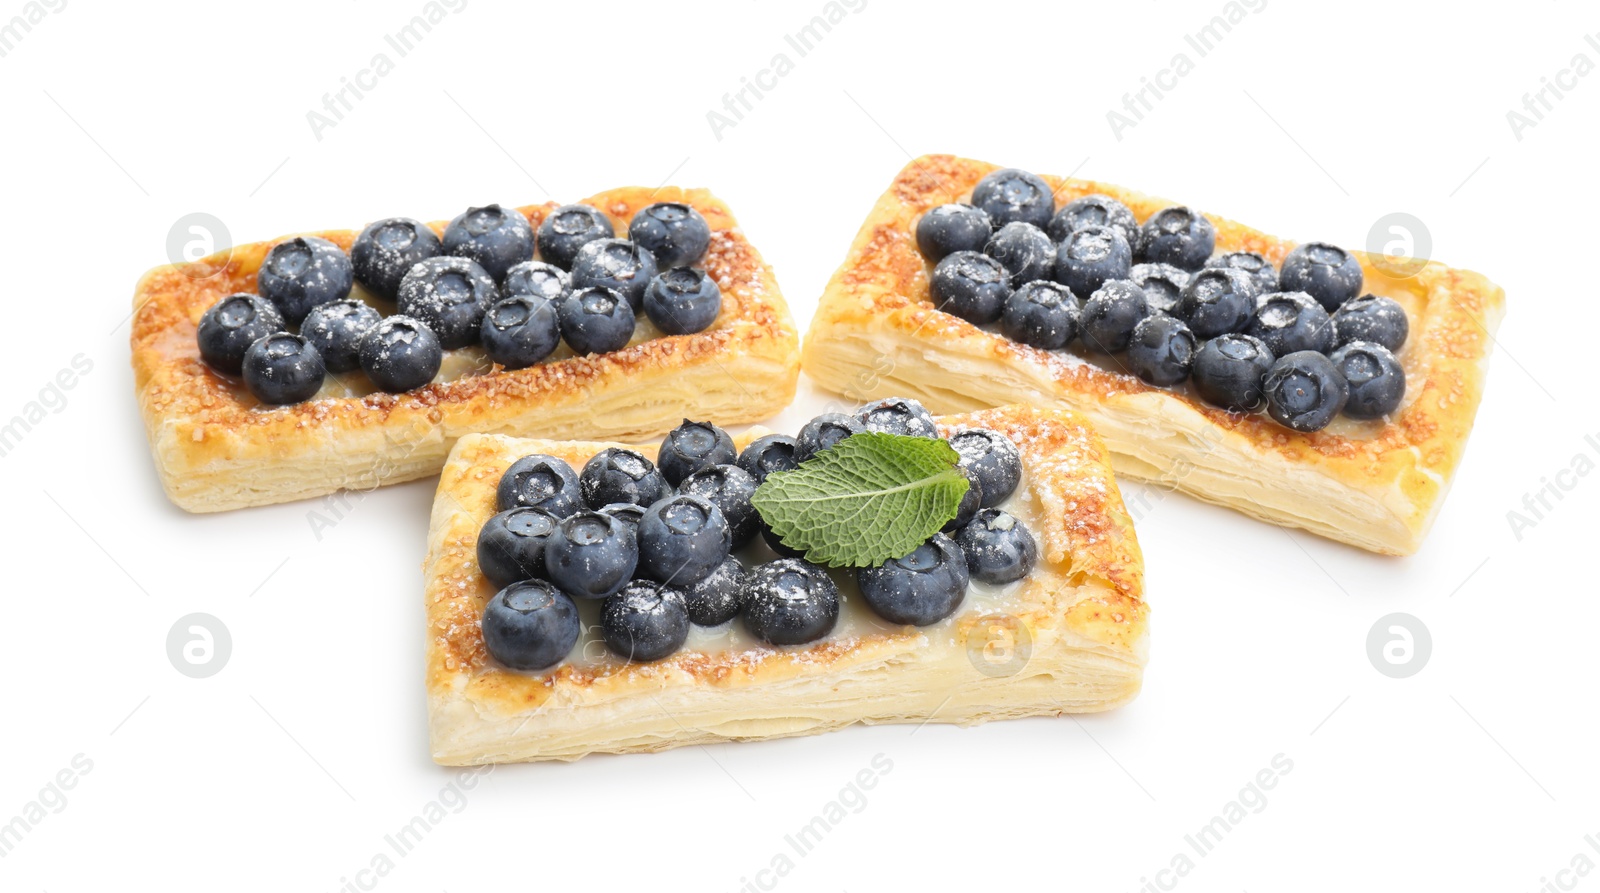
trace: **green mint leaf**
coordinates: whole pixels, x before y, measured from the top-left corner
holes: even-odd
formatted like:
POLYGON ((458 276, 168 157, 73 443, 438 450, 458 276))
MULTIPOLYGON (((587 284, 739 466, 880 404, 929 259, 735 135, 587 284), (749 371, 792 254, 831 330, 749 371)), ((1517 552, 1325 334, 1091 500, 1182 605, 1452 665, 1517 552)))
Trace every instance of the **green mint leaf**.
POLYGON ((802 551, 809 561, 834 567, 869 567, 910 553, 955 516, 969 483, 956 467, 959 456, 945 440, 864 431, 850 436, 791 471, 772 474, 756 489, 751 502, 784 545, 802 551))

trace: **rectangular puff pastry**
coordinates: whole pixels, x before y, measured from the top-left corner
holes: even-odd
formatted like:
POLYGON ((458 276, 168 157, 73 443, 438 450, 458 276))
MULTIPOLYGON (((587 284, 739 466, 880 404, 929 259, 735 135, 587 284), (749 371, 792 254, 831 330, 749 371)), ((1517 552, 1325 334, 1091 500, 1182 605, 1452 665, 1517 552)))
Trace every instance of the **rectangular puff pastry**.
MULTIPOLYGON (((1409 279, 1390 275, 1360 251, 1367 291, 1399 300, 1411 318, 1410 338, 1398 355, 1408 377, 1406 402, 1388 423, 1341 420, 1319 433, 1296 433, 1262 414, 1232 415, 1189 394, 1146 385, 1133 375, 1097 366, 1068 352, 1033 349, 931 307, 926 266, 915 243, 913 224, 923 212, 942 203, 967 200, 974 185, 997 165, 937 154, 911 161, 877 202, 824 293, 804 343, 802 360, 810 377, 858 402, 891 395, 916 397, 934 411, 953 412, 1012 403, 1066 407, 1086 415, 1105 440, 1119 475, 1164 484, 1268 522, 1301 528, 1378 553, 1409 554, 1419 549, 1460 459, 1480 401, 1493 337, 1504 310, 1504 291, 1477 273, 1429 262, 1409 279)), ((1216 228, 1216 251, 1251 250, 1279 264, 1294 244, 1207 213, 1216 228)), ((1105 193, 1129 205, 1140 222, 1171 202, 1103 183, 1047 177, 1059 204, 1087 194, 1105 193)))
MULTIPOLYGON (((661 661, 634 665, 608 655, 588 630, 575 648, 580 659, 537 674, 503 669, 486 652, 478 624, 495 587, 476 568, 476 535, 495 509, 495 488, 503 471, 522 455, 547 452, 579 466, 608 443, 523 440, 491 435, 463 436, 444 467, 432 514, 425 571, 426 677, 432 756, 443 765, 571 758, 597 752, 654 751, 681 745, 814 734, 856 723, 977 723, 992 719, 1110 709, 1132 699, 1139 689, 1146 657, 1147 608, 1143 600, 1143 561, 1102 443, 1083 419, 1063 411, 1008 407, 941 419, 945 432, 978 425, 1004 432, 1018 444, 1024 465, 1023 484, 1006 505, 1028 525, 1041 546, 1037 570, 999 596, 969 595, 956 615, 926 628, 894 626, 874 617, 845 586, 840 624, 831 635, 814 644, 776 648, 751 640, 737 647, 697 647, 693 636, 682 651, 661 661)), ((581 601, 586 630, 598 617, 598 602, 581 601)), ((740 447, 766 432, 758 429, 734 438, 740 447)))
MULTIPOLYGON (((728 208, 706 190, 619 188, 584 200, 608 214, 621 232, 636 211, 656 201, 680 201, 696 207, 712 226, 712 240, 703 266, 721 287, 725 306, 709 329, 693 335, 664 336, 642 315, 631 344, 607 355, 577 357, 564 345, 544 363, 516 371, 499 370, 475 347, 447 352, 442 372, 432 385, 404 394, 374 393, 359 371, 332 377, 313 401, 281 408, 261 407, 237 381, 211 371, 199 358, 195 331, 202 313, 221 296, 240 291, 254 292, 256 272, 275 240, 238 246, 196 263, 161 266, 142 276, 135 293, 131 344, 137 394, 161 482, 174 504, 193 512, 210 512, 312 497, 345 488, 367 489, 435 474, 459 436, 476 432, 539 436, 638 439, 664 434, 686 417, 728 425, 769 418, 793 400, 798 373, 798 334, 770 268, 746 238, 728 208)), ((557 203, 519 208, 536 228, 557 203)), ((358 231, 314 232, 348 250, 358 231)), ((372 299, 387 314, 394 308, 372 299)), ((430 224, 442 234, 444 222, 430 224)))

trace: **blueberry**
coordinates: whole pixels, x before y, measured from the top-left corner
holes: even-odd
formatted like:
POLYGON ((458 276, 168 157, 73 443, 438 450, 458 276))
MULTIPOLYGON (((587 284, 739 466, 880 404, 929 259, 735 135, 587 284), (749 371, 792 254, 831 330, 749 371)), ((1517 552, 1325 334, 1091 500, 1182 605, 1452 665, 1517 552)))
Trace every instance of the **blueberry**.
POLYGON ((1065 347, 1077 335, 1080 318, 1080 303, 1066 286, 1047 280, 1036 280, 1025 284, 1012 293, 1005 302, 999 325, 1001 332, 1013 341, 1040 349, 1053 350, 1065 347))
POLYGON ((698 626, 718 626, 736 617, 740 611, 746 583, 746 574, 743 565, 735 558, 730 556, 702 580, 684 589, 687 610, 690 621, 698 626))
POLYGON ((511 295, 500 300, 488 309, 480 326, 480 339, 491 360, 507 369, 520 369, 539 363, 556 350, 561 340, 558 309, 555 301, 534 295, 511 295))
POLYGON ((1108 281, 1095 291, 1084 306, 1080 319, 1083 341, 1087 346, 1105 353, 1116 353, 1126 350, 1131 341, 1134 327, 1151 313, 1144 289, 1129 279, 1114 279, 1108 281))
POLYGON ((1257 296, 1280 291, 1277 269, 1261 253, 1250 251, 1234 251, 1213 256, 1206 261, 1206 268, 1227 268, 1236 269, 1248 275, 1255 287, 1255 292, 1257 296))
POLYGON ((557 311, 559 326, 562 336, 578 355, 608 353, 625 347, 633 337, 636 325, 636 318, 627 300, 615 290, 604 287, 583 287, 559 304, 557 311))
POLYGON ((1143 289, 1148 307, 1152 313, 1173 314, 1184 287, 1189 283, 1190 273, 1169 264, 1159 263, 1155 264, 1136 264, 1130 270, 1128 278, 1143 289))
POLYGON ((749 631, 759 639, 773 645, 805 644, 821 638, 834 629, 840 610, 840 600, 837 588, 825 569, 799 558, 783 558, 757 567, 747 575, 743 598, 742 616, 749 631))
POLYGON ((1056 263, 1056 246, 1041 229, 1028 223, 1013 222, 999 229, 984 246, 984 254, 1000 262, 1010 273, 1009 284, 1014 288, 1026 282, 1050 277, 1056 263))
POLYGON ((1347 384, 1348 398, 1343 408, 1344 414, 1354 419, 1367 420, 1383 418, 1397 410, 1407 390, 1404 370, 1391 351, 1382 345, 1374 342, 1353 341, 1335 350, 1330 359, 1347 384))
POLYGON ((750 542, 760 529, 761 519, 750 501, 759 482, 738 465, 722 464, 703 469, 684 478, 678 488, 679 493, 705 499, 718 507, 726 519, 732 540, 732 548, 739 548, 750 542))
POLYGON ((1047 228, 1048 235, 1057 242, 1064 242, 1074 231, 1090 226, 1106 226, 1117 230, 1131 246, 1137 242, 1138 226, 1134 214, 1126 205, 1115 199, 1102 194, 1091 194, 1070 201, 1059 210, 1051 220, 1047 228))
POLYGON ((1206 339, 1229 333, 1241 331, 1250 323, 1255 305, 1253 285, 1246 274, 1237 270, 1224 268, 1208 268, 1195 273, 1182 293, 1173 315, 1182 320, 1197 338, 1206 339))
POLYGON ((426 224, 410 218, 394 217, 373 222, 363 229, 352 245, 350 256, 354 278, 367 292, 391 302, 397 298, 399 285, 406 273, 417 263, 440 254, 443 250, 440 239, 426 224))
POLYGON ((1307 432, 1319 430, 1327 426, 1346 404, 1348 390, 1346 382, 1331 360, 1323 354, 1312 351, 1300 351, 1278 358, 1268 372, 1263 385, 1269 414, 1279 423, 1297 431, 1307 432))
POLYGON ((268 252, 257 274, 257 291, 277 307, 288 322, 298 325, 314 306, 348 297, 354 282, 351 260, 337 245, 325 239, 316 237, 296 237, 274 245, 268 252))
POLYGON ((1393 352, 1398 352, 1407 340, 1409 332, 1409 320, 1402 306, 1392 299, 1368 294, 1346 302, 1332 316, 1335 333, 1335 345, 1340 346, 1355 341, 1367 341, 1380 344, 1393 352))
POLYGON ((583 246, 572 265, 570 281, 574 289, 602 287, 614 290, 626 299, 633 312, 641 311, 645 291, 658 272, 657 262, 649 251, 629 240, 611 238, 593 241, 583 246))
POLYGON ((651 281, 643 295, 643 309, 647 317, 663 332, 669 335, 693 334, 704 330, 716 320, 721 310, 722 300, 720 288, 715 281, 703 271, 686 267, 679 267, 662 272, 651 281))
POLYGON ((1137 252, 1140 263, 1166 263, 1191 272, 1200 270, 1212 254, 1215 244, 1215 227, 1205 216, 1184 206, 1172 206, 1159 211, 1148 219, 1141 228, 1137 252))
POLYGON ((814 417, 802 427, 796 437, 795 460, 803 463, 822 451, 830 448, 851 435, 866 430, 861 421, 853 416, 837 412, 828 412, 814 417))
POLYGON ((1059 249, 1054 270, 1055 279, 1070 288, 1074 294, 1083 297, 1090 296, 1109 280, 1126 279, 1130 274, 1132 263, 1132 249, 1121 233, 1114 228, 1102 226, 1088 226, 1071 232, 1059 249))
POLYGON ((709 247, 711 232, 707 220, 695 209, 687 204, 675 202, 659 202, 647 206, 634 215, 629 225, 629 239, 650 252, 660 267, 665 268, 693 265, 700 261, 709 247))
POLYGON ((969 468, 957 466, 957 471, 967 479, 968 487, 959 504, 956 515, 941 528, 942 532, 952 534, 971 521, 982 507, 983 497, 982 484, 969 468))
POLYGON ((732 541, 728 522, 719 508, 712 502, 697 496, 679 494, 668 496, 647 508, 638 526, 639 570, 644 577, 679 586, 688 586, 702 579, 727 557, 732 541))
POLYGON ((1180 320, 1166 315, 1152 315, 1139 322, 1135 327, 1126 355, 1129 368, 1146 384, 1166 387, 1178 384, 1188 378, 1196 347, 1196 340, 1190 329, 1180 320))
POLYGON ((969 251, 958 251, 947 256, 937 264, 930 279, 930 296, 936 308, 978 325, 993 322, 1000 317, 1004 302, 1010 293, 1010 274, 1001 262, 985 254, 969 251))
POLYGON ((228 374, 238 375, 241 371, 244 356, 252 344, 263 337, 285 329, 285 320, 275 305, 259 296, 241 293, 222 298, 205 311, 198 325, 197 338, 200 355, 211 367, 228 374))
POLYGON ((242 366, 242 377, 247 388, 261 403, 279 405, 300 403, 311 398, 320 390, 326 375, 325 365, 318 351, 302 336, 279 332, 259 338, 246 352, 242 366))
POLYGON ((578 476, 567 462, 559 458, 544 454, 532 454, 516 460, 503 474, 497 486, 496 499, 497 510, 504 511, 521 505, 542 509, 559 519, 567 517, 581 508, 580 486, 578 476))
POLYGON ((537 248, 541 259, 562 269, 570 270, 580 250, 590 242, 614 237, 615 231, 610 219, 597 209, 586 204, 573 204, 558 207, 546 217, 537 232, 537 248))
POLYGON ((690 623, 685 596, 682 591, 652 582, 636 580, 629 583, 617 594, 606 600, 601 611, 601 625, 602 637, 612 652, 631 661, 644 662, 662 659, 678 651, 687 639, 690 623))
POLYGON ((558 303, 567 296, 571 288, 568 274, 561 268, 549 263, 538 261, 528 261, 514 266, 506 273, 501 288, 502 295, 509 296, 517 295, 539 297, 558 303))
POLYGON ((917 223, 915 233, 917 245, 923 257, 930 262, 936 263, 956 251, 981 251, 988 242, 994 228, 987 214, 974 206, 962 203, 950 203, 938 206, 923 214, 917 223))
POLYGON ((360 368, 359 348, 362 338, 383 320, 381 314, 373 307, 359 300, 347 299, 319 305, 312 309, 301 324, 300 333, 320 354, 329 373, 344 373, 360 368))
POLYGON ((484 269, 496 284, 504 278, 508 271, 517 264, 531 260, 534 255, 534 233, 528 218, 519 211, 495 204, 470 209, 452 220, 443 231, 442 247, 447 254, 472 260, 484 269))
POLYGON ((414 318, 396 315, 386 318, 373 327, 361 340, 359 350, 361 367, 370 380, 381 390, 394 393, 412 390, 430 383, 438 372, 442 363, 443 352, 438 338, 426 324, 414 318))
POLYGON ((989 584, 1005 584, 1021 579, 1033 570, 1038 560, 1037 543, 1023 523, 1010 513, 994 508, 985 508, 954 536, 964 553, 971 579, 989 584))
POLYGON ((857 419, 861 421, 867 431, 935 438, 939 436, 937 426, 931 413, 919 402, 910 398, 892 397, 867 404, 856 413, 857 419))
POLYGON ((1274 354, 1262 340, 1251 335, 1234 333, 1219 336, 1203 343, 1195 354, 1192 371, 1195 389, 1204 400, 1233 412, 1254 412, 1264 405, 1263 380, 1275 360, 1274 354))
POLYGON ((633 527, 636 532, 646 507, 631 503, 613 503, 601 507, 599 511, 633 527))
POLYGON ((1011 496, 1020 482, 1022 469, 1019 451, 1011 439, 996 431, 980 428, 972 428, 951 435, 949 442, 959 455, 958 464, 972 473, 982 487, 981 507, 986 508, 997 506, 1011 496))
POLYGON ((493 278, 485 268, 465 257, 441 256, 419 262, 402 278, 398 291, 397 306, 400 313, 422 321, 432 329, 444 349, 454 349, 477 343, 480 337, 482 321, 488 307, 498 300, 499 294, 493 278))
POLYGON ((580 511, 561 520, 545 545, 545 570, 547 578, 564 592, 575 597, 597 599, 606 598, 618 592, 633 576, 639 557, 635 528, 613 516, 593 511, 580 511))
POLYGON ((859 569, 856 575, 862 597, 877 614, 892 623, 925 626, 942 620, 954 613, 964 600, 970 581, 967 559, 961 548, 948 535, 937 533, 904 557, 886 560, 881 566, 859 569))
POLYGON ((518 581, 545 576, 545 547, 556 528, 559 519, 544 510, 530 507, 516 507, 498 513, 489 519, 479 533, 476 550, 479 568, 488 579, 497 586, 504 587, 518 581))
POLYGON ((758 438, 747 445, 737 458, 736 464, 753 478, 759 486, 772 473, 793 470, 799 466, 796 454, 797 442, 795 438, 779 434, 772 434, 758 438))
POLYGON ((738 453, 728 432, 709 422, 694 422, 686 419, 665 437, 658 453, 657 465, 668 482, 674 486, 679 485, 684 478, 696 471, 716 465, 736 463, 738 453))
POLYGON ((1335 331, 1327 311, 1316 301, 1303 292, 1278 292, 1263 295, 1257 299, 1254 314, 1244 331, 1264 342, 1275 358, 1298 351, 1309 350, 1325 353, 1333 347, 1335 331))
POLYGON ((614 503, 631 503, 644 507, 648 507, 669 493, 670 488, 666 480, 651 461, 638 452, 624 448, 606 448, 595 454, 585 465, 579 477, 581 497, 586 505, 597 510, 614 503))
POLYGON ((763 524, 761 528, 761 534, 763 541, 772 552, 783 558, 803 558, 805 552, 790 547, 783 543, 780 537, 769 527, 763 524))
POLYGON ((1364 278, 1362 267, 1357 259, 1342 248, 1323 242, 1310 242, 1295 248, 1285 257, 1280 274, 1280 288, 1286 291, 1304 291, 1314 298, 1330 313, 1335 312, 1346 302, 1360 294, 1364 278))
POLYGON ((986 213, 997 227, 1020 221, 1042 228, 1048 225, 1054 212, 1054 197, 1051 189, 1043 179, 1034 174, 1016 169, 1001 169, 993 172, 982 178, 973 190, 972 203, 986 213))
POLYGON ((511 584, 495 595, 487 605, 480 624, 487 651, 504 666, 520 670, 542 670, 561 662, 571 651, 581 633, 581 623, 576 605, 571 598, 546 581, 530 580, 511 584))

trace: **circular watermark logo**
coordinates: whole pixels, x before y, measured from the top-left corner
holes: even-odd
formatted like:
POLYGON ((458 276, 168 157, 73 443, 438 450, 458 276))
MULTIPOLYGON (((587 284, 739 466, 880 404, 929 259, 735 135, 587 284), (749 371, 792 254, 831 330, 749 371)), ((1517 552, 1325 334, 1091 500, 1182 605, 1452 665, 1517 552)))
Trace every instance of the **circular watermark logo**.
POLYGON ((177 671, 192 678, 207 678, 221 671, 227 663, 231 654, 231 635, 225 624, 217 617, 204 613, 192 613, 179 618, 169 630, 166 640, 166 649, 170 661, 177 671))
POLYGON ((1393 613, 1378 619, 1370 629, 1366 641, 1367 654, 1372 665, 1381 673, 1392 678, 1407 678, 1420 672, 1428 662, 1432 648, 1431 635, 1425 624, 1417 617, 1404 613, 1393 613))
POLYGON ((1020 672, 1031 658, 1032 645, 1031 634, 1026 624, 1014 615, 997 613, 979 617, 967 634, 966 649, 969 662, 982 674, 992 677, 1008 677, 1020 672))
POLYGON ((194 212, 177 219, 169 230, 166 240, 167 255, 170 263, 192 265, 184 267, 184 272, 193 278, 208 278, 223 269, 231 254, 231 236, 227 227, 219 218, 205 212, 194 212), (219 252, 228 252, 211 263, 199 264, 219 252))
POLYGON ((1369 231, 1366 248, 1373 266, 1393 278, 1409 278, 1416 275, 1427 263, 1431 255, 1431 235, 1427 227, 1419 218, 1405 212, 1392 212, 1378 219, 1369 231))

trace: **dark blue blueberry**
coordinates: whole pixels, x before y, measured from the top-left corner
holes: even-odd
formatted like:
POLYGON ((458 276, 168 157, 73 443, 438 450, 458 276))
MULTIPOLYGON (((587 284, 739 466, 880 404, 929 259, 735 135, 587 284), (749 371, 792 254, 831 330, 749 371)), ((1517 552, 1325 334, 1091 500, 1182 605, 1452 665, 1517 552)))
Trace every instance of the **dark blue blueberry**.
POLYGON ((840 610, 840 600, 837 588, 825 569, 799 558, 782 558, 755 568, 747 574, 743 597, 742 614, 746 628, 759 639, 773 645, 792 645, 809 643, 825 636, 835 627, 840 610))
POLYGON ((1088 226, 1071 232, 1058 250, 1054 272, 1055 280, 1069 287, 1080 299, 1090 296, 1108 281, 1128 278, 1132 265, 1132 249, 1121 233, 1114 228, 1102 226, 1088 226))
POLYGON ((453 256, 440 256, 422 261, 412 267, 400 283, 397 299, 399 313, 417 319, 428 325, 445 349, 454 349, 478 343, 485 311, 499 299, 499 292, 489 272, 471 259, 453 256))
POLYGON ((1013 341, 1045 350, 1054 350, 1064 348, 1078 333, 1080 314, 1079 301, 1065 285, 1042 279, 1025 283, 1006 299, 999 325, 1001 332, 1013 341))
POLYGON ((240 373, 246 351, 259 339, 285 329, 285 320, 274 304, 258 296, 240 293, 222 298, 205 311, 198 326, 197 337, 199 352, 206 363, 221 372, 233 375, 240 373))
POLYGON ((1016 169, 1001 169, 988 174, 973 189, 972 203, 986 213, 997 228, 1013 222, 1029 223, 1041 229, 1048 225, 1054 212, 1054 197, 1051 189, 1043 179, 1032 173, 1016 169))
POLYGON ((581 633, 581 623, 576 605, 571 598, 546 581, 528 580, 511 584, 495 595, 487 604, 481 623, 482 635, 488 652, 503 665, 517 670, 542 670, 560 663, 571 651, 581 633))
POLYGON ((557 305, 553 300, 531 295, 512 295, 499 300, 487 310, 480 326, 480 339, 490 359, 507 369, 521 369, 538 363, 553 353, 560 343, 561 337, 557 305))
POLYGON ((566 517, 581 509, 581 496, 578 476, 567 462, 556 457, 544 454, 532 454, 518 459, 503 474, 497 486, 496 500, 497 510, 504 511, 521 505, 542 509, 559 519, 566 517))
POLYGON ((724 464, 703 469, 684 478, 678 488, 679 493, 703 498, 715 505, 722 511, 729 527, 733 548, 739 548, 750 542, 760 529, 761 519, 750 501, 759 483, 749 473, 736 465, 724 464))
POLYGON ((1302 291, 1312 296, 1330 313, 1337 311, 1343 304, 1360 294, 1364 279, 1362 267, 1357 259, 1342 248, 1323 242, 1310 242, 1295 248, 1284 259, 1280 273, 1280 288, 1286 291, 1302 291))
POLYGON ((1004 302, 1010 293, 1010 275, 1004 265, 988 255, 970 251, 960 251, 948 255, 937 264, 930 279, 930 296, 936 308, 978 325, 994 322, 1001 314, 1004 302))
POLYGON ((669 483, 676 487, 689 474, 716 465, 736 463, 738 454, 731 437, 726 431, 709 422, 694 422, 686 419, 665 437, 658 453, 657 465, 669 483))
POLYGON ((509 270, 503 280, 500 291, 503 296, 524 296, 539 297, 558 303, 568 295, 571 289, 569 275, 561 268, 549 263, 538 261, 529 261, 515 265, 509 270))
POLYGON ((1136 252, 1140 263, 1166 263, 1191 272, 1200 270, 1211 256, 1215 246, 1215 227, 1204 215, 1183 206, 1172 206, 1162 209, 1150 217, 1141 228, 1136 252))
POLYGON ((242 376, 247 389, 262 403, 280 405, 300 403, 311 398, 320 390, 326 375, 325 365, 318 351, 301 336, 280 332, 259 338, 246 352, 242 365, 242 376))
POLYGON ((659 202, 647 206, 634 215, 629 225, 629 239, 650 252, 661 268, 691 266, 699 262, 709 248, 711 233, 708 222, 697 210, 687 204, 675 202, 659 202))
POLYGON ((1355 341, 1367 341, 1380 344, 1393 352, 1398 352, 1409 336, 1409 319, 1400 304, 1392 299, 1368 294, 1348 301, 1335 312, 1332 317, 1336 335, 1335 344, 1339 346, 1355 341))
POLYGON ((608 353, 625 347, 633 337, 636 325, 635 315, 627 300, 613 289, 602 287, 583 287, 559 304, 557 311, 560 331, 563 337, 576 353, 580 355, 608 353))
POLYGON ((517 507, 495 514, 481 529, 477 542, 476 553, 479 566, 485 577, 497 586, 504 587, 518 581, 545 576, 544 558, 546 545, 556 528, 559 519, 544 510, 530 507, 517 507))
POLYGON ((662 272, 651 281, 643 296, 643 309, 647 317, 659 329, 667 335, 693 334, 704 330, 716 320, 721 310, 722 300, 720 289, 716 282, 702 270, 680 267, 662 272))
POLYGON ((783 543, 780 537, 769 527, 763 524, 761 528, 761 536, 764 543, 773 553, 782 558, 803 558, 805 553, 801 550, 790 547, 783 543))
POLYGON ((698 626, 718 626, 731 620, 738 615, 742 607, 746 578, 745 568, 737 559, 730 556, 702 580, 684 589, 687 610, 690 621, 698 626))
POLYGON ((635 527, 610 515, 593 511, 580 511, 561 520, 545 545, 545 576, 564 592, 578 598, 602 599, 617 593, 633 576, 639 557, 635 527))
POLYGON ((981 507, 986 508, 997 506, 1011 496, 1020 482, 1022 471, 1020 455, 1015 443, 1003 434, 989 429, 975 428, 952 434, 948 441, 959 455, 958 464, 972 473, 982 487, 981 507))
POLYGON ((1115 199, 1102 194, 1091 194, 1072 200, 1062 207, 1051 220, 1047 228, 1048 235, 1057 242, 1064 242, 1072 232, 1090 226, 1106 226, 1117 230, 1131 246, 1137 241, 1138 227, 1134 214, 1126 205, 1115 199))
POLYGON ((1343 408, 1344 415, 1361 420, 1380 419, 1394 412, 1399 406, 1405 395, 1406 381, 1404 370, 1392 352, 1382 345, 1374 342, 1356 341, 1343 345, 1332 353, 1330 360, 1347 384, 1348 398, 1343 408))
POLYGON ((715 504, 701 497, 679 494, 666 497, 648 508, 638 524, 639 570, 642 576, 680 587, 691 585, 705 577, 729 555, 732 539, 727 519, 715 504))
POLYGON ((644 507, 648 507, 669 493, 671 487, 652 462, 642 454, 626 448, 607 448, 598 452, 585 464, 579 479, 581 496, 585 504, 596 511, 612 503, 631 503, 644 507))
POLYGON ((1028 223, 1013 222, 997 230, 983 248, 984 253, 1000 262, 1010 273, 1009 284, 1014 288, 1031 281, 1050 278, 1056 263, 1056 246, 1041 229, 1028 223))
POLYGON ((939 437, 937 426, 931 413, 919 402, 910 398, 892 397, 866 404, 855 414, 867 431, 934 438, 939 437))
POLYGON ((1081 337, 1085 345, 1105 353, 1118 353, 1126 350, 1132 339, 1133 330, 1150 312, 1145 290, 1129 279, 1112 279, 1103 284, 1087 301, 1080 316, 1081 337))
POLYGON ((796 454, 797 442, 795 438, 779 434, 772 434, 758 438, 747 445, 737 458, 736 464, 750 475, 759 486, 771 474, 795 469, 799 466, 796 454))
POLYGON ((956 515, 941 528, 942 532, 952 534, 971 521, 982 507, 983 495, 982 484, 968 468, 957 466, 957 470, 968 480, 968 487, 959 504, 956 515))
POLYGON ((440 254, 443 250, 440 239, 426 224, 410 218, 394 217, 373 222, 363 229, 352 245, 350 256, 354 278, 368 293, 392 302, 397 298, 400 282, 414 264, 440 254))
POLYGON ((658 272, 657 262, 649 251, 629 240, 612 238, 593 241, 582 247, 572 265, 570 280, 574 289, 601 287, 614 290, 625 298, 634 313, 641 311, 645 291, 658 272))
POLYGON ((630 661, 649 662, 670 656, 682 647, 689 633, 690 622, 685 594, 679 589, 650 581, 634 580, 626 585, 620 592, 606 600, 601 611, 601 630, 603 639, 613 653, 630 661))
POLYGON ((1333 347, 1335 330, 1327 311, 1317 302, 1304 292, 1277 292, 1263 295, 1257 299, 1254 314, 1245 329, 1245 333, 1259 338, 1276 357, 1303 350, 1310 350, 1325 353, 1333 347))
POLYGON ((354 282, 351 260, 337 245, 325 239, 316 237, 296 237, 274 245, 268 252, 257 274, 257 291, 277 307, 287 321, 294 324, 299 324, 314 306, 348 297, 354 282))
POLYGON ((1155 264, 1135 264, 1130 270, 1128 278, 1143 289, 1148 307, 1152 313, 1173 314, 1184 287, 1189 283, 1190 273, 1169 264, 1159 263, 1155 264))
POLYGON ((814 417, 803 426, 796 437, 795 457, 797 462, 803 463, 822 451, 830 448, 851 435, 866 430, 862 422, 853 416, 838 412, 827 412, 814 417))
POLYGON ((363 337, 382 321, 382 315, 373 307, 359 300, 347 299, 319 305, 312 309, 301 324, 300 333, 318 350, 329 373, 344 373, 360 368, 360 344, 363 337))
POLYGON ((927 261, 934 263, 957 251, 981 251, 992 235, 994 227, 987 214, 974 206, 962 203, 951 203, 938 206, 925 213, 917 222, 915 234, 919 251, 927 261))
POLYGON ((1317 431, 1327 426, 1347 403, 1348 387, 1342 375, 1327 356, 1313 351, 1300 351, 1278 358, 1265 377, 1263 386, 1269 414, 1282 425, 1301 432, 1317 431))
POLYGON ((1249 276, 1255 288, 1255 295, 1259 296, 1280 291, 1277 269, 1261 253, 1249 251, 1234 251, 1213 256, 1206 261, 1206 268, 1229 268, 1239 270, 1249 276))
POLYGON ((1038 560, 1037 545, 1033 536, 1019 519, 1007 512, 994 508, 985 508, 954 536, 965 555, 971 580, 992 584, 1005 584, 1021 579, 1033 570, 1038 560))
POLYGON ((426 324, 414 318, 403 316, 390 316, 378 323, 361 339, 359 351, 362 370, 379 389, 393 393, 408 391, 429 384, 442 366, 443 352, 439 339, 426 324))
POLYGON ((1233 412, 1254 412, 1264 405, 1263 380, 1275 360, 1274 354, 1262 340, 1247 334, 1234 333, 1219 336, 1203 343, 1195 355, 1192 370, 1192 378, 1196 391, 1204 400, 1233 412))
POLYGON ((483 207, 471 208, 451 221, 444 230, 442 246, 447 254, 472 260, 486 271, 495 283, 501 281, 512 267, 532 259, 534 255, 534 232, 527 217, 514 208, 503 208, 496 203, 483 207))
POLYGON ((637 526, 642 517, 646 507, 641 506, 631 503, 613 503, 602 507, 599 511, 633 527, 637 532, 637 526))
POLYGON ((586 204, 572 204, 558 207, 544 219, 537 232, 537 248, 541 259, 564 270, 570 270, 581 248, 590 242, 614 237, 615 231, 610 219, 597 209, 586 204))
POLYGON ((856 574, 862 597, 879 616, 892 623, 925 626, 942 620, 954 613, 964 600, 970 581, 967 559, 961 548, 948 535, 937 533, 906 556, 887 560, 881 566, 859 569, 856 574))
POLYGON ((1176 385, 1188 378, 1196 349, 1196 340, 1190 329, 1181 320, 1165 315, 1152 315, 1139 322, 1135 327, 1126 354, 1127 365, 1146 384, 1165 387, 1176 385))
POLYGON ((1237 270, 1222 268, 1208 268, 1193 275, 1183 292, 1173 314, 1184 322, 1198 339, 1208 339, 1219 335, 1242 331, 1251 321, 1255 306, 1254 287, 1247 275, 1237 270))

